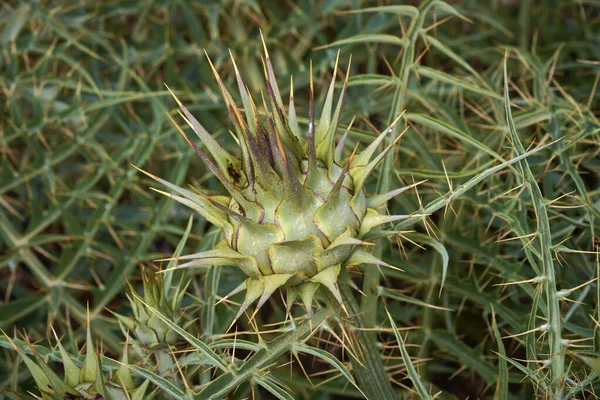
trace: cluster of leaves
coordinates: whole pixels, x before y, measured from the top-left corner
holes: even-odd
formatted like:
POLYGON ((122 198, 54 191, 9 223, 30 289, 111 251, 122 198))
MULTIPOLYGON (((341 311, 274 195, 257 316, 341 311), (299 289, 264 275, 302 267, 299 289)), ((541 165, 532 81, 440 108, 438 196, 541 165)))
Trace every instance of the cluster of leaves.
MULTIPOLYGON (((438 0, 399 6, 366 1, 344 2, 216 2, 168 1, 114 2, 3 2, 0 12, 0 100, 5 111, 0 120, 0 328, 6 330, 0 364, 0 396, 76 396, 71 386, 94 383, 95 393, 106 397, 106 387, 121 386, 130 398, 138 396, 176 398, 243 398, 267 392, 278 398, 363 397, 359 366, 378 353, 384 357, 387 379, 402 396, 509 397, 532 393, 553 398, 593 395, 598 388, 600 368, 598 233, 600 229, 600 123, 598 119, 600 63, 600 5, 593 1, 490 2, 467 1, 453 7, 438 0), (252 320, 243 318, 228 332, 237 307, 220 299, 244 279, 238 271, 227 267, 169 272, 158 280, 141 278, 140 265, 153 270, 155 259, 210 249, 219 239, 216 230, 200 218, 190 224, 188 210, 147 191, 149 181, 130 167, 131 163, 182 186, 188 183, 219 193, 221 188, 168 121, 173 109, 165 81, 211 133, 233 148, 224 107, 202 51, 206 49, 223 77, 234 78, 228 48, 234 53, 251 92, 263 90, 259 27, 264 32, 277 73, 293 80, 298 115, 308 115, 309 60, 324 88, 339 49, 353 57, 348 92, 341 119, 344 130, 355 115, 347 147, 369 142, 404 109, 403 123, 410 128, 368 188, 380 192, 428 180, 390 203, 390 213, 416 215, 380 232, 379 256, 404 271, 366 267, 350 276, 364 294, 349 318, 320 306, 309 325, 301 312, 291 319, 276 295, 252 320)), ((318 292, 317 303, 327 305, 327 298, 318 292)), ((298 118, 302 129, 309 120, 298 118)))

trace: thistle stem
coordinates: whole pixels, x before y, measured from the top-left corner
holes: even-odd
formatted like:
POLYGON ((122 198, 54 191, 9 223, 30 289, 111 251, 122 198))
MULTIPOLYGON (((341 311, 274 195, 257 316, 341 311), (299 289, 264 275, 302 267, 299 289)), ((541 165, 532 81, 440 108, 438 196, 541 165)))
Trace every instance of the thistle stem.
POLYGON ((350 317, 346 318, 346 315, 335 298, 328 292, 329 301, 339 316, 350 320, 354 323, 350 329, 354 329, 354 336, 360 349, 358 356, 362 358, 360 363, 352 357, 351 361, 355 376, 359 387, 369 400, 386 400, 395 399, 398 397, 388 380, 388 376, 383 363, 383 358, 377 343, 377 337, 362 329, 365 325, 359 306, 350 287, 344 285, 340 285, 340 290, 343 301, 350 317))

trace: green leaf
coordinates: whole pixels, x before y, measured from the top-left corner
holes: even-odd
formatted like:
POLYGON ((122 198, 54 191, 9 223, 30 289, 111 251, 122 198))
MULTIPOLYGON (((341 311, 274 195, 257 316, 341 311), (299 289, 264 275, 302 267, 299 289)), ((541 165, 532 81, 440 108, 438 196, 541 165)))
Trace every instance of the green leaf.
POLYGON ((33 295, 31 296, 23 297, 16 300, 7 302, 0 304, 0 327, 6 328, 15 321, 35 311, 38 311, 42 304, 47 301, 47 296, 33 295))
POLYGON ((444 1, 440 0, 436 0, 431 3, 436 9, 441 10, 446 13, 460 17, 461 15, 456 9, 449 4, 444 1))
POLYGON ((483 358, 476 350, 468 346, 451 333, 440 331, 432 331, 430 337, 435 344, 439 348, 455 357, 462 365, 472 370, 482 378, 490 385, 494 384, 498 378, 497 369, 483 358))
POLYGON ((506 161, 501 156, 484 144, 475 139, 466 133, 448 124, 433 117, 424 114, 406 113, 405 118, 411 122, 420 124, 438 132, 446 134, 457 139, 462 142, 475 148, 502 162, 506 161))
POLYGON ((468 90, 486 97, 495 99, 502 100, 503 96, 484 88, 482 88, 470 82, 445 73, 426 66, 415 66, 413 69, 419 74, 440 82, 444 82, 454 86, 468 90))
POLYGON ((522 329, 524 320, 526 317, 519 314, 513 308, 503 305, 501 299, 501 295, 498 290, 494 291, 482 289, 475 284, 473 279, 468 280, 450 275, 445 283, 446 290, 456 296, 463 297, 481 306, 482 308, 487 309, 491 312, 492 305, 497 314, 501 317, 503 321, 508 323, 516 329, 522 329))
POLYGON ((25 23, 31 16, 31 7, 27 4, 22 4, 19 8, 11 13, 8 17, 5 14, 4 18, 9 21, 5 26, 2 35, 2 43, 6 44, 16 39, 23 27, 25 23))
POLYGON ((165 269, 167 270, 164 274, 164 287, 165 293, 169 293, 174 272, 173 268, 177 265, 177 260, 174 260, 180 256, 184 248, 192 228, 193 222, 193 215, 194 214, 190 215, 186 229, 177 246, 172 256, 171 255, 172 260, 170 261, 165 269))
POLYGON ((314 347, 304 344, 294 348, 299 352, 309 354, 321 359, 329 364, 337 370, 350 382, 354 385, 356 384, 354 379, 347 368, 338 359, 328 352, 314 347))
POLYGON ((147 397, 145 397, 148 386, 149 386, 150 380, 146 379, 138 388, 134 390, 131 396, 131 400, 143 400, 147 397))
POLYGON ((53 394, 64 396, 68 393, 73 394, 73 390, 69 390, 65 382, 51 369, 43 358, 38 353, 34 351, 33 353, 38 365, 44 373, 50 382, 52 389, 53 394))
MULTIPOLYGON (((565 373, 565 355, 562 343, 561 307, 560 300, 557 295, 556 278, 551 250, 553 246, 549 220, 544 199, 535 177, 530 168, 527 159, 522 159, 518 165, 523 174, 527 190, 532 198, 534 210, 537 222, 538 236, 544 275, 546 278, 543 283, 546 296, 546 315, 548 326, 549 344, 551 379, 555 395, 559 397, 563 395, 562 383, 565 373)), ((525 149, 521 142, 512 117, 509 93, 506 57, 504 63, 504 92, 505 96, 504 103, 505 115, 511 140, 517 155, 525 154, 525 149)))
POLYGON ((399 292, 380 286, 378 290, 378 295, 382 296, 396 300, 402 302, 412 304, 419 306, 431 308, 441 310, 449 310, 442 307, 432 305, 419 299, 409 296, 403 294, 399 292))
POLYGON ((144 368, 134 365, 130 365, 129 369, 131 369, 133 373, 144 378, 148 380, 157 386, 161 389, 167 394, 177 400, 185 400, 186 396, 184 392, 183 392, 170 382, 167 380, 144 368))
POLYGON ((432 399, 427 390, 416 370, 413 365, 407 350, 405 346, 404 341, 391 315, 387 309, 386 310, 387 316, 392 328, 398 344, 405 365, 407 369, 407 373, 419 395, 423 399, 428 400, 432 399))
POLYGON ((436 250, 440 254, 442 258, 442 277, 440 287, 440 294, 443 288, 447 273, 449 261, 449 256, 447 251, 444 245, 438 241, 424 234, 416 233, 410 233, 402 234, 405 236, 416 241, 424 243, 430 246, 436 250))
POLYGON ((87 383, 95 382, 98 371, 98 362, 96 353, 92 339, 91 334, 91 329, 90 324, 88 318, 88 322, 86 336, 86 352, 84 362, 81 370, 80 377, 80 381, 87 383))
POLYGON ((480 81, 484 81, 481 77, 469 63, 463 58, 459 56, 450 48, 434 37, 426 34, 425 32, 422 32, 421 35, 425 41, 429 43, 436 49, 440 51, 454 61, 480 81))
POLYGON ((373 85, 380 86, 397 85, 401 82, 398 78, 390 76, 385 75, 373 74, 362 74, 356 75, 350 77, 348 81, 348 86, 366 86, 373 85))
POLYGON ((492 327, 495 339, 498 346, 498 352, 501 356, 498 361, 498 380, 496 384, 496 388, 494 396, 494 400, 503 400, 508 398, 508 370, 507 363, 505 358, 506 354, 502 339, 497 324, 495 313, 492 307, 492 327))
POLYGON ((26 355, 21 351, 19 351, 19 354, 25 363, 36 383, 38 389, 44 392, 52 393, 52 387, 51 383, 49 379, 40 366, 39 366, 26 355))
POLYGON ((351 45, 363 43, 372 44, 378 43, 379 44, 390 44, 405 47, 408 43, 407 39, 403 38, 399 38, 398 36, 386 34, 360 34, 333 42, 327 45, 316 48, 315 50, 319 50, 337 46, 351 45))
POLYGON ((69 386, 73 387, 78 384, 79 377, 81 372, 79 368, 75 364, 67 352, 62 345, 57 336, 56 337, 57 343, 61 355, 64 371, 65 381, 69 386))
MULTIPOLYGON (((527 327, 526 331, 530 332, 526 335, 525 342, 526 354, 527 360, 537 360, 537 353, 536 349, 537 341, 537 337, 535 329, 539 323, 538 320, 538 311, 540 300, 542 293, 541 287, 538 287, 534 292, 531 305, 527 327)), ((532 365, 529 362, 528 365, 532 365)))
MULTIPOLYGON (((231 372, 226 372, 203 387, 201 391, 195 398, 199 400, 219 400, 251 378, 258 375, 259 371, 263 370, 272 365, 285 354, 290 351, 304 339, 312 330, 310 324, 304 323, 294 329, 280 335, 270 342, 264 343, 264 347, 262 348, 240 365, 235 374, 231 372)), ((318 326, 325 318, 328 310, 322 309, 315 313, 312 321, 314 326, 318 326)))
POLYGON ((293 394, 292 390, 288 388, 282 383, 278 381, 273 377, 269 375, 255 375, 253 379, 262 387, 266 389, 270 393, 280 400, 295 400, 296 398, 293 394))
POLYGON ((512 365, 525 374, 527 378, 531 379, 536 386, 540 386, 541 388, 545 388, 545 382, 539 378, 537 373, 529 368, 524 366, 515 360, 509 358, 500 354, 497 355, 512 365))
POLYGON ((212 349, 233 349, 235 344, 235 348, 245 350, 256 352, 262 348, 261 346, 253 342, 245 340, 239 339, 226 339, 211 343, 209 346, 212 349))
MULTIPOLYGON (((461 196, 476 185, 495 173, 520 161, 527 157, 555 144, 557 142, 555 141, 531 150, 510 160, 506 161, 479 174, 457 188, 429 203, 422 212, 418 214, 430 214, 444 207, 453 200, 461 196)), ((395 230, 399 230, 413 225, 417 222, 423 220, 425 217, 421 215, 417 216, 413 216, 399 223, 395 226, 395 230)))
POLYGON ((345 11, 344 14, 374 13, 383 13, 399 15, 404 16, 408 16, 414 19, 419 15, 419 9, 413 6, 405 5, 391 5, 389 6, 367 7, 365 8, 345 11))

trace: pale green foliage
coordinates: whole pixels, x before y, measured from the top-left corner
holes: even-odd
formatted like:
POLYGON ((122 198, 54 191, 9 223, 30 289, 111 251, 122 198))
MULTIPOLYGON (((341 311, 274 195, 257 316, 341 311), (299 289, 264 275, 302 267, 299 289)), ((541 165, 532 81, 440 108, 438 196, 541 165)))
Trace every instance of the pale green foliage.
POLYGON ((598 1, 466 1, 460 2, 422 1, 399 5, 392 1, 155 1, 21 1, 2 1, 0 15, 0 327, 7 333, 0 338, 0 397, 11 399, 75 396, 115 390, 114 397, 144 386, 147 399, 265 398, 330 400, 335 398, 595 398, 599 390, 600 329, 598 241, 600 217, 599 8, 598 1), (229 214, 250 210, 244 218, 257 223, 261 204, 270 225, 277 225, 277 208, 283 197, 284 176, 322 196, 323 204, 316 204, 301 188, 286 213, 306 216, 293 225, 285 221, 273 242, 262 239, 262 257, 250 246, 235 249, 227 239, 247 221, 229 214), (275 172, 256 170, 245 129, 261 148, 277 148, 258 142, 258 129, 277 132, 287 160, 301 166, 291 173, 282 158, 265 161, 275 172), (187 191, 186 196, 169 187, 160 190, 185 198, 204 215, 146 189, 154 182, 131 168, 132 164, 187 191), (360 191, 374 213, 329 212, 347 208, 360 191), (338 201, 318 212, 346 168, 338 201), (170 119, 180 122, 182 131, 214 165, 204 165, 170 119), (250 179, 265 171, 266 190, 251 194, 250 179), (317 269, 332 261, 325 280, 333 291, 314 281, 317 269), (393 215, 409 217, 375 227, 363 222, 393 215), (202 130, 175 103, 164 82, 202 125, 202 130), (313 267, 298 286, 293 280, 301 265, 313 267), (306 179, 312 153, 319 173, 306 179), (312 118, 314 154, 306 146, 312 118), (260 32, 264 33, 270 60, 265 59, 260 32), (158 273, 156 282, 146 279, 143 270, 158 273), (254 306, 232 323, 243 305, 254 306), (347 232, 342 223, 362 218, 347 232), (237 187, 228 171, 239 171, 237 187), (190 261, 201 267, 175 268, 190 261))
MULTIPOLYGON (((126 346, 123 353, 122 366, 112 374, 112 379, 108 378, 103 370, 103 360, 97 352, 92 340, 90 327, 88 323, 84 357, 69 354, 56 336, 56 344, 64 370, 62 378, 55 372, 48 360, 48 354, 44 357, 26 340, 25 342, 5 336, 6 344, 10 344, 16 350, 30 372, 36 384, 37 390, 42 399, 46 400, 57 399, 76 399, 95 400, 100 398, 119 400, 143 400, 150 382, 146 380, 136 388, 127 365, 128 361, 126 346), (33 355, 33 359, 27 353, 33 355)), ((32 389, 31 393, 36 393, 32 389)))

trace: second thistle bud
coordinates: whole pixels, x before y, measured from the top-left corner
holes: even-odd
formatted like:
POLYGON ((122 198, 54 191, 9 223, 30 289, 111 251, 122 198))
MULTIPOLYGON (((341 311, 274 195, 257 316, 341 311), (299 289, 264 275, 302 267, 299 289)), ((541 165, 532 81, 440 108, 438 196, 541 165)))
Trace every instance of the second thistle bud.
POLYGON ((142 273, 143 287, 144 292, 142 301, 138 296, 133 295, 136 291, 130 286, 131 293, 128 297, 133 313, 133 317, 127 317, 120 315, 116 315, 120 322, 133 333, 140 345, 151 352, 157 349, 176 343, 179 336, 149 310, 148 306, 158 310, 178 325, 182 318, 180 312, 184 291, 179 287, 171 289, 165 287, 165 281, 162 275, 150 271, 142 273))

